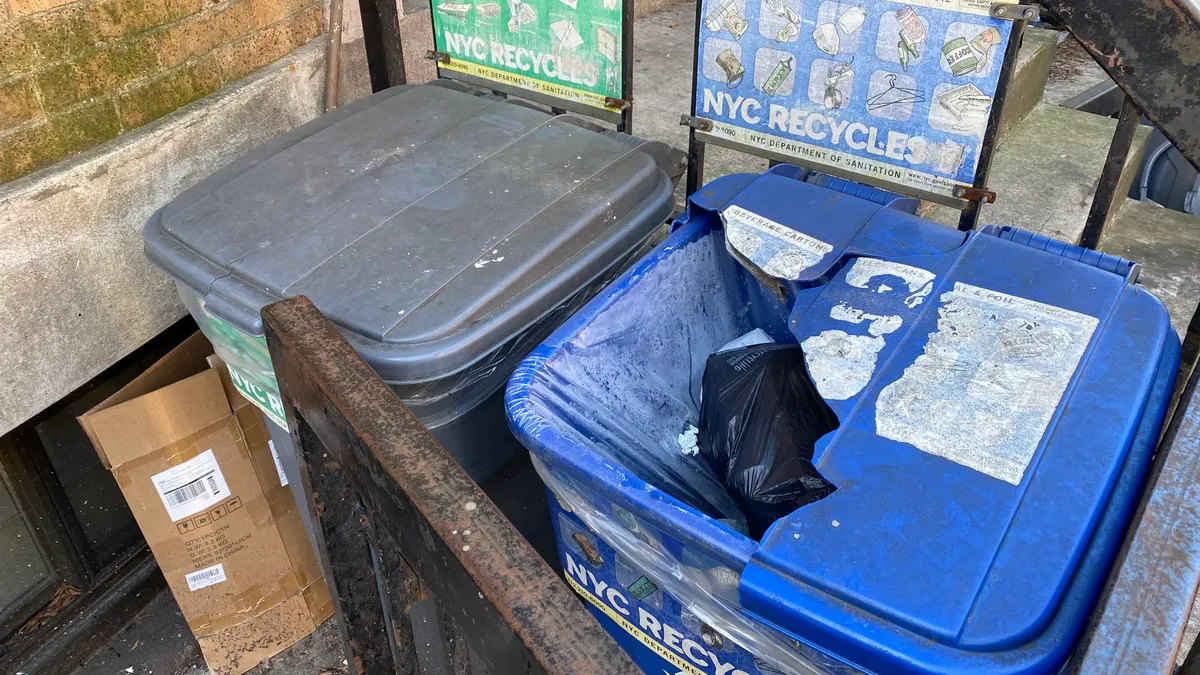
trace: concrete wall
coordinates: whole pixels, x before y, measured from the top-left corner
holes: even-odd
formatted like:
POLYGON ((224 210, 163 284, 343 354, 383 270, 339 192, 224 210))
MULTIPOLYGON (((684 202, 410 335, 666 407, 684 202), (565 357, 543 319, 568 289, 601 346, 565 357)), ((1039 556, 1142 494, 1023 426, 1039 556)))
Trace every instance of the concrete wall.
POLYGON ((130 131, 273 62, 316 37, 322 31, 321 0, 0 0, 0 184, 130 131))

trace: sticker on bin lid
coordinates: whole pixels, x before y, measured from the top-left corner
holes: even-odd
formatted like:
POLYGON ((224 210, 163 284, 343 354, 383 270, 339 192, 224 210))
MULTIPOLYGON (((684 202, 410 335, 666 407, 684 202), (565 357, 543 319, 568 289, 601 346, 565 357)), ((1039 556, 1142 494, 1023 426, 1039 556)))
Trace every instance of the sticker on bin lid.
POLYGON ((1010 484, 1019 485, 1098 325, 1098 319, 1081 313, 959 282, 954 289, 941 295, 936 330, 930 334, 923 351, 896 381, 883 388, 876 403, 876 433, 882 437, 905 443, 1010 484))
POLYGON ((830 244, 757 214, 739 206, 734 205, 726 208, 721 214, 725 227, 727 246, 769 276, 784 280, 798 280, 804 271, 818 264, 826 255, 834 250, 830 244))
POLYGON ((905 284, 910 294, 904 301, 905 307, 914 308, 920 305, 932 290, 935 274, 927 270, 886 260, 864 257, 856 260, 847 273, 846 284, 857 288, 872 290, 882 293, 893 289, 882 281, 873 286, 871 282, 877 278, 890 276, 901 279, 905 284))

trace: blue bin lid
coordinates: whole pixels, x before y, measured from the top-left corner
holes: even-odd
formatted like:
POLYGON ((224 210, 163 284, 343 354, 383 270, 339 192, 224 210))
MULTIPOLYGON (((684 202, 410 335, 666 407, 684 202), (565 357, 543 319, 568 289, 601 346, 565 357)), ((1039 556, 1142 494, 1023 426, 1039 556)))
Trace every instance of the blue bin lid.
POLYGON ((810 373, 842 424, 819 444, 814 458, 821 473, 839 488, 829 497, 799 509, 770 528, 743 574, 739 598, 745 610, 767 623, 871 670, 890 673, 1052 673, 1063 663, 1091 609, 1138 491, 1162 415, 1162 402, 1147 403, 1167 390, 1178 363, 1179 343, 1162 303, 1134 283, 1137 267, 1123 260, 1006 227, 965 234, 912 215, 771 173, 727 191, 715 184, 693 198, 693 208, 720 210, 730 243, 739 227, 757 238, 749 249, 779 254, 778 225, 801 233, 782 237, 807 250, 804 266, 784 281, 795 303, 789 326, 804 349, 810 373), (1137 461, 1125 462, 1140 444, 1137 461))

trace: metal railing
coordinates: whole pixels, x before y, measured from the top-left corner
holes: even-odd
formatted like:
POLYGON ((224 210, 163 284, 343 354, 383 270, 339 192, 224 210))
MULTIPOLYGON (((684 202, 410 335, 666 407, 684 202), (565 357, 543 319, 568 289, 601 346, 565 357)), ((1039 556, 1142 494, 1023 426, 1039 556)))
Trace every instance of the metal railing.
POLYGON ((270 305, 263 312, 266 334, 290 428, 301 462, 301 479, 318 523, 318 552, 329 583, 352 675, 436 673, 509 675, 519 673, 632 675, 641 672, 588 612, 562 579, 541 559, 479 487, 308 300, 300 297, 270 305))

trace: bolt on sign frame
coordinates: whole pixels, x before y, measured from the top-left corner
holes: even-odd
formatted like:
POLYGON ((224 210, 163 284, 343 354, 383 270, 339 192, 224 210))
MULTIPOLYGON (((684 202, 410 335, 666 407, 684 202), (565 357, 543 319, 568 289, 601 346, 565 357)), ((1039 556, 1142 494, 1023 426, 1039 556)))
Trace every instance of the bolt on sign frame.
POLYGON ((619 131, 631 133, 632 124, 633 0, 489 0, 471 3, 460 0, 431 0, 435 48, 426 55, 437 62, 438 77, 453 79, 550 106, 555 112, 572 111, 616 124, 619 131))
POLYGON ((778 161, 795 163, 843 178, 963 209, 960 229, 973 228, 980 202, 994 202, 995 194, 986 187, 1002 109, 1027 20, 1038 18, 1037 6, 985 0, 831 0, 808 2, 797 0, 702 0, 697 7, 692 109, 680 122, 689 127, 689 195, 703 184, 704 145, 710 143, 778 161))

